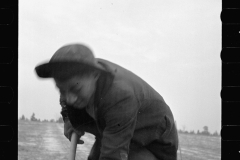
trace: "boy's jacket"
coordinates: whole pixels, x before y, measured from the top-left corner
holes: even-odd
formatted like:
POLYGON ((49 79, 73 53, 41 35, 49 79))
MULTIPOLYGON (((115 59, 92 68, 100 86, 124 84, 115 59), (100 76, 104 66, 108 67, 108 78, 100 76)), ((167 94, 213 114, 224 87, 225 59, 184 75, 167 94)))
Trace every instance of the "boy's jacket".
MULTIPOLYGON (((103 73, 102 73, 97 82, 97 86, 94 101, 94 106, 96 121, 84 111, 78 110, 71 107, 67 107, 68 116, 74 128, 83 128, 87 131, 89 127, 93 127, 97 126, 98 130, 98 134, 102 138, 101 143, 100 160, 121 160, 122 155, 128 156, 130 143, 139 146, 146 146, 153 142, 159 142, 159 144, 165 144, 165 137, 167 137, 171 130, 176 129, 174 123, 173 115, 169 107, 165 102, 161 95, 158 93, 149 85, 139 77, 127 70, 111 62, 101 59, 97 59, 99 64, 103 66, 108 71, 103 73)), ((169 145, 173 145, 168 140, 169 145)))

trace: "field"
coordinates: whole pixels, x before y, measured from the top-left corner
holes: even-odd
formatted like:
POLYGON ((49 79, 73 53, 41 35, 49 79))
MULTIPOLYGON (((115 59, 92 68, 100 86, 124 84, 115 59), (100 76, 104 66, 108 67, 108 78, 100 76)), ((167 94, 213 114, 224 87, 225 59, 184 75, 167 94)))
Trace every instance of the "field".
MULTIPOLYGON (((54 159, 63 160, 67 160, 68 158, 70 142, 63 134, 63 123, 45 123, 26 121, 18 121, 18 160, 50 160, 54 159)), ((179 134, 180 146, 178 152, 178 160, 220 160, 221 150, 221 141, 220 137, 213 137, 194 135, 179 134)), ((91 147, 94 142, 94 136, 86 133, 82 138, 85 143, 82 145, 78 145, 77 150, 76 160, 86 160, 91 148, 91 147)))

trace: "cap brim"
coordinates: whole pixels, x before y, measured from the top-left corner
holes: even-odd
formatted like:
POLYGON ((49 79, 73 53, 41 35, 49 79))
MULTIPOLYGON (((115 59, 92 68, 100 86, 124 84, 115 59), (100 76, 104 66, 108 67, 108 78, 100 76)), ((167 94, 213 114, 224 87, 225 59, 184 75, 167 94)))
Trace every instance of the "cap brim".
POLYGON ((84 63, 74 62, 51 62, 49 63, 45 63, 40 65, 35 68, 35 70, 38 76, 42 78, 52 78, 57 75, 65 75, 70 74, 77 70, 79 71, 88 68, 90 68, 99 70, 99 69, 95 67, 84 63))
POLYGON ((36 67, 35 70, 38 76, 42 78, 50 78, 51 76, 51 72, 52 68, 51 70, 52 67, 50 66, 53 66, 48 63, 44 63, 46 64, 42 64, 36 67))

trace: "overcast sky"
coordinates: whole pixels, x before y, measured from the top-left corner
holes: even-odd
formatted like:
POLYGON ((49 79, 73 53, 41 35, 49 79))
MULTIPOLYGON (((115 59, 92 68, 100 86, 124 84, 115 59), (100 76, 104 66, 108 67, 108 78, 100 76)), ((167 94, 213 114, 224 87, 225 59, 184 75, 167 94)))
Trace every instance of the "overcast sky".
POLYGON ((170 107, 176 120, 179 129, 194 130, 203 130, 203 126, 207 125, 210 132, 220 131, 221 125, 221 101, 220 97, 221 81, 221 61, 220 57, 221 45, 221 23, 220 19, 221 5, 221 1, 217 0, 171 0, 167 1, 159 0, 152 0, 148 1, 144 0, 103 0, 99 1, 87 0, 21 0, 19 3, 19 117, 23 114, 29 119, 34 111, 37 118, 44 119, 55 119, 60 116, 59 94, 54 84, 52 79, 39 79, 35 74, 34 69, 38 64, 48 61, 57 49, 66 44, 79 42, 88 45, 97 57, 106 59, 118 64, 134 72, 146 81, 160 93, 170 107))

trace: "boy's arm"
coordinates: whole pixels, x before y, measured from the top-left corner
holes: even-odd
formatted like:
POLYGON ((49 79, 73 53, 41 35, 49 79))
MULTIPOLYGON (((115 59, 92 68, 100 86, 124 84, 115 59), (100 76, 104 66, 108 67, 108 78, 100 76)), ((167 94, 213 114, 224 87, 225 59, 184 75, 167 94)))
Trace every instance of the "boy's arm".
MULTIPOLYGON (((72 131, 73 132, 75 132, 80 136, 84 135, 84 131, 78 131, 73 128, 71 123, 68 117, 68 113, 66 104, 63 98, 60 95, 60 102, 61 108, 61 112, 60 112, 62 116, 64 123, 64 134, 66 138, 70 140, 71 138, 72 131)), ((78 143, 80 144, 82 144, 85 143, 81 140, 80 139, 78 143)))
POLYGON ((64 134, 67 138, 68 132, 68 130, 73 127, 70 121, 70 117, 71 115, 76 118, 78 118, 77 123, 78 121, 76 128, 73 129, 80 132, 87 132, 92 134, 96 136, 97 137, 101 136, 100 135, 97 128, 96 124, 93 118, 89 116, 85 109, 79 110, 71 108, 70 107, 66 105, 65 101, 60 95, 60 103, 62 110, 61 108, 61 112, 60 112, 63 118, 64 124, 64 134), (69 114, 68 112, 70 112, 70 116, 69 114))
POLYGON ((100 160, 120 160, 127 159, 129 152, 129 147, 135 128, 137 120, 138 106, 135 98, 131 95, 125 92, 122 96, 115 96, 111 99, 116 102, 110 103, 110 107, 108 103, 108 108, 105 104, 106 111, 105 109, 104 119, 106 124, 106 126, 103 132, 102 144, 101 151, 100 160), (118 97, 123 97, 121 98, 118 97))

